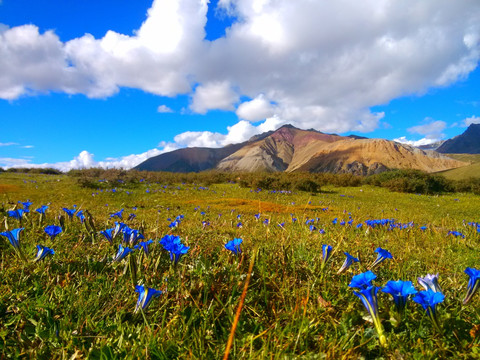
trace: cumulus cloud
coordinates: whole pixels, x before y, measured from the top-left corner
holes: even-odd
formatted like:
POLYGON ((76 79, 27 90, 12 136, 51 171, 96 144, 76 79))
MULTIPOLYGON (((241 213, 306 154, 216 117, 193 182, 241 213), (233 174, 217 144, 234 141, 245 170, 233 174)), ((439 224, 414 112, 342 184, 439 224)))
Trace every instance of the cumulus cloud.
POLYGON ((269 102, 262 93, 255 98, 253 100, 244 102, 237 107, 236 113, 239 118, 242 119, 255 122, 258 121, 263 120, 274 115, 274 106, 269 102))
POLYGON ((26 168, 54 168, 63 171, 68 171, 72 169, 80 169, 96 167, 108 169, 109 168, 115 168, 130 169, 141 163, 149 158, 160 154, 178 149, 178 144, 164 143, 161 145, 162 149, 155 148, 139 154, 133 154, 116 158, 110 158, 100 161, 95 161, 94 154, 85 150, 81 152, 70 161, 51 163, 34 163, 31 157, 25 158, 8 158, 6 157, 0 158, 0 166, 6 168, 15 167, 26 168))
POLYGON ((160 113, 173 113, 173 110, 167 106, 165 105, 160 105, 159 107, 158 105, 157 112, 160 113))
POLYGON ((480 124, 480 117, 474 116, 472 116, 463 120, 463 125, 467 127, 471 125, 472 124, 480 124))
MULTIPOLYGON (((235 20, 222 37, 212 41, 204 40, 209 2, 205 0, 154 0, 146 18, 132 36, 109 31, 100 40, 88 34, 62 43, 53 30, 40 33, 36 25, 25 25, 11 28, 0 26, 0 98, 10 100, 23 96, 53 91, 97 97, 111 97, 123 87, 136 88, 154 94, 173 97, 182 94, 191 96, 190 110, 202 114, 215 109, 235 111, 240 121, 223 132, 179 133, 178 140, 182 146, 204 144, 223 144, 243 139, 275 124, 290 123, 301 128, 312 128, 326 132, 369 132, 378 127, 385 114, 371 112, 370 108, 408 94, 421 94, 433 87, 442 87, 464 78, 476 67, 480 58, 480 7, 477 0, 365 0, 314 1, 308 0, 219 0, 217 9, 225 12, 235 20), (255 127, 252 122, 263 121, 255 127)), ((411 130, 419 134, 430 132, 424 124, 411 130)), ((424 135, 440 134, 442 130, 424 135)))
POLYGON ((225 82, 220 82, 206 83, 205 85, 201 85, 196 88, 192 98, 191 110, 198 113, 204 114, 209 110, 215 109, 222 110, 234 110, 234 104, 238 101, 239 97, 233 90, 228 82, 224 81, 225 82))

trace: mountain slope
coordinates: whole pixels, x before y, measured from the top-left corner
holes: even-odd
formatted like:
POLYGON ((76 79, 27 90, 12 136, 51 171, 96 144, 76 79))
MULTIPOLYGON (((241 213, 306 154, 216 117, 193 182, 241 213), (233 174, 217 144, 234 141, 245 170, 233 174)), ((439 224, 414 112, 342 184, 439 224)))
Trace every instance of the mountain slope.
POLYGON ((391 141, 379 139, 370 139, 354 136, 347 137, 323 133, 313 130, 301 130, 289 125, 285 125, 277 130, 256 136, 246 142, 216 149, 206 148, 189 148, 177 150, 151 158, 136 167, 137 170, 184 172, 194 172, 212 169, 217 169, 223 171, 244 171, 248 172, 261 171, 273 172, 278 171, 292 172, 296 171, 319 172, 348 173, 363 175, 381 172, 390 169, 415 169, 431 172, 442 171, 467 165, 466 163, 449 158, 433 151, 426 151, 391 141))
POLYGON ((460 135, 448 140, 441 145, 436 151, 441 153, 456 154, 480 154, 480 124, 471 124, 464 133, 460 135))
POLYGON ((364 175, 381 172, 392 168, 416 169, 428 172, 440 171, 458 167, 466 164, 434 152, 426 151, 391 141, 379 139, 369 139, 325 134, 318 132, 301 130, 291 127, 282 127, 271 135, 259 141, 247 145, 219 162, 217 169, 225 171, 285 171, 290 172, 299 171, 345 173, 364 175))

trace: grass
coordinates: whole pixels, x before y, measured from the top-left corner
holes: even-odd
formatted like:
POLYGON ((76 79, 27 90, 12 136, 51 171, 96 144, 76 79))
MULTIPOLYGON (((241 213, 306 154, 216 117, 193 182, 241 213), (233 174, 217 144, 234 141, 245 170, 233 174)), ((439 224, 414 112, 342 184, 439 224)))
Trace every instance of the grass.
POLYGON ((79 187, 71 177, 47 175, 0 174, 0 216, 16 206, 18 201, 32 201, 31 210, 49 204, 45 218, 40 225, 40 217, 33 211, 21 221, 6 217, 0 229, 24 227, 21 243, 29 259, 34 259, 37 243, 53 248, 55 255, 37 263, 23 263, 5 238, 0 239, 0 358, 190 358, 217 359, 223 357, 249 271, 250 260, 255 259, 230 352, 230 359, 284 358, 339 359, 339 358, 388 358, 436 359, 480 357, 480 296, 475 295, 470 304, 462 305, 469 278, 463 272, 466 267, 478 267, 479 232, 467 223, 479 221, 479 195, 453 194, 439 196, 411 195, 368 186, 345 188, 326 187, 323 193, 258 192, 239 187, 237 184, 219 184, 207 188, 197 185, 142 184, 130 189, 115 183, 103 192, 79 187), (410 301, 400 324, 394 318, 394 307, 389 295, 379 292, 379 314, 389 343, 385 349, 380 345, 372 323, 358 298, 348 286, 352 276, 366 270, 377 255, 373 251, 377 247, 388 249, 395 259, 385 261, 376 270, 375 286, 384 286, 388 280, 410 280, 420 290, 415 279, 428 273, 439 273, 445 300, 438 308, 440 323, 444 328, 443 335, 436 332, 421 306, 410 301), (140 229, 146 239, 154 239, 147 257, 139 250, 130 255, 138 266, 137 282, 164 292, 145 311, 134 315, 138 295, 128 272, 128 260, 112 262, 121 239, 117 237, 112 245, 98 231, 113 227, 115 219, 109 215, 124 208, 124 220, 131 228, 140 229), (59 224, 63 207, 89 210, 96 230, 91 231, 76 218, 65 219, 64 232, 52 241, 43 230, 46 225, 59 224), (168 254, 157 241, 167 234, 179 236, 190 249, 177 266, 172 265, 168 254), (413 222, 415 225, 391 230, 385 227, 366 228, 365 219, 393 218, 402 224, 413 222), (344 274, 336 275, 344 259, 344 250, 361 259, 361 263, 344 274), (243 239, 241 256, 235 257, 222 246, 235 237, 243 239), (332 259, 321 272, 322 244, 330 244, 334 249, 332 259), (168 226, 178 215, 185 215, 179 226, 172 230, 168 226), (451 230, 463 232, 465 238, 448 235, 451 230), (314 232, 304 222, 314 218, 314 232), (341 220, 353 220, 352 226, 339 224, 341 220), (127 222, 125 219, 131 212, 137 216, 127 222), (262 213, 258 222, 253 215, 262 213))
POLYGON ((458 160, 463 161, 470 164, 469 165, 462 167, 445 171, 439 173, 442 175, 451 180, 460 180, 467 179, 472 177, 476 178, 480 177, 480 154, 448 154, 448 156, 458 160))

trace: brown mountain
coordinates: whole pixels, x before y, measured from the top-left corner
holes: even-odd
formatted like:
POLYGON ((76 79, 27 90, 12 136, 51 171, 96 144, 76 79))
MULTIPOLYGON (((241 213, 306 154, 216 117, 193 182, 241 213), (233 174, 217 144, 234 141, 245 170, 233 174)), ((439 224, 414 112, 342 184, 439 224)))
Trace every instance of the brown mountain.
POLYGON ((288 172, 299 171, 345 173, 351 173, 361 175, 376 173, 395 168, 406 169, 415 169, 431 172, 441 171, 466 165, 464 163, 431 151, 424 151, 413 147, 382 139, 369 139, 353 136, 345 137, 337 135, 326 134, 313 130, 301 130, 289 125, 285 125, 278 130, 258 136, 245 143, 229 146, 219 149, 195 148, 179 150, 154 157, 136 167, 140 170, 175 171, 198 171, 215 168, 224 171, 284 171, 288 172))

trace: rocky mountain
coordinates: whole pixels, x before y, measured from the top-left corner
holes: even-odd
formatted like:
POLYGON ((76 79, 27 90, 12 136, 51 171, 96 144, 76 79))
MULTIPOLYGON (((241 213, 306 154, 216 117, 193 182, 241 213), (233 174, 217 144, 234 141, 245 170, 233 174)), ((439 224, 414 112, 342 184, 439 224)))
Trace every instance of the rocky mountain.
POLYGON ((395 168, 408 169, 417 169, 429 172, 435 172, 463 166, 463 162, 458 161, 432 151, 425 151, 406 145, 382 139, 370 139, 354 136, 347 137, 323 133, 313 130, 300 130, 290 125, 286 125, 277 130, 257 136, 242 144, 231 145, 218 149, 199 148, 181 149, 154 157, 137 166, 137 170, 170 171, 186 172, 213 169, 225 171, 245 171, 249 172, 258 171, 283 171, 290 172, 299 171, 345 173, 364 175, 376 173, 395 168))
POLYGON ((446 141, 435 151, 448 154, 480 154, 480 124, 471 124, 464 133, 446 141))

